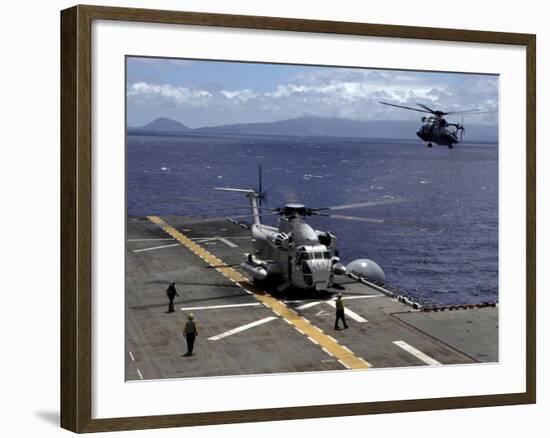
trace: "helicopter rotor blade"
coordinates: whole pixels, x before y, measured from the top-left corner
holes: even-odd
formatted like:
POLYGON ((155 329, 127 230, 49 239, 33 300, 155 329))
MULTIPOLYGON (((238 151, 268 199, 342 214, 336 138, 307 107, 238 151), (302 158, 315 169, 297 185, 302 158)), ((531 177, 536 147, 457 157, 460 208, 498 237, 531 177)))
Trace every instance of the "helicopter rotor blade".
POLYGON ((475 113, 481 111, 478 109, 471 109, 469 110, 460 110, 445 112, 445 115, 452 115, 468 113, 475 113))
POLYGON ((417 103, 417 105, 423 108, 429 112, 433 114, 437 113, 436 112, 436 111, 430 108, 423 104, 417 103))
POLYGON ((357 208, 371 207, 381 205, 405 202, 407 200, 399 198, 397 199, 390 199, 375 201, 370 201, 358 203, 349 204, 327 207, 315 208, 311 209, 314 211, 327 210, 339 210, 357 208))
POLYGON ((322 213, 312 212, 312 215, 327 217, 329 217, 335 219, 348 220, 365 222, 374 223, 380 224, 385 222, 385 220, 383 219, 364 217, 359 217, 343 215, 335 215, 326 213, 322 213))
POLYGON ((343 215, 335 215, 326 213, 322 213, 312 212, 312 215, 319 216, 328 217, 332 219, 355 221, 371 223, 378 224, 384 224, 393 225, 416 228, 419 229, 439 229, 442 227, 431 224, 427 224, 409 221, 394 220, 390 219, 386 219, 367 217, 362 217, 343 215))
POLYGON ((379 103, 385 105, 400 108, 406 109, 419 112, 428 113, 433 113, 432 111, 420 110, 422 109, 415 108, 399 105, 389 103, 381 101, 379 101, 379 103))
POLYGON ((477 109, 470 109, 472 110, 457 111, 453 111, 445 113, 447 115, 466 114, 470 115, 483 114, 497 113, 498 112, 497 110, 485 111, 481 111, 477 109))

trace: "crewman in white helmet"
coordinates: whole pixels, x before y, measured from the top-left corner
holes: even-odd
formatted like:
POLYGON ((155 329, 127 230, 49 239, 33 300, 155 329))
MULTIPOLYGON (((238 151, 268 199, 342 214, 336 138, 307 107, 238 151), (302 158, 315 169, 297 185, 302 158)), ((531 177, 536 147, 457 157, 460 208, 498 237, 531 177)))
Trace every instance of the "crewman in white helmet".
POLYGON ((193 313, 189 313, 187 321, 184 328, 183 333, 186 339, 187 345, 187 351, 183 356, 193 356, 193 349, 195 340, 198 335, 198 331, 196 322, 194 321, 194 317, 193 313))

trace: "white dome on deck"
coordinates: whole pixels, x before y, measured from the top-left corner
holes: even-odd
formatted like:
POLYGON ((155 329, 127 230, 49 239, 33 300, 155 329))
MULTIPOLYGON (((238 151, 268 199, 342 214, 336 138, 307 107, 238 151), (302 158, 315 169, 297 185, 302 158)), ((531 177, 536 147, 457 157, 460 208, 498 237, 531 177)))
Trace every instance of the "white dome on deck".
POLYGON ((367 259, 357 259, 348 264, 346 268, 349 273, 352 273, 360 277, 372 282, 385 283, 385 276, 384 272, 380 266, 371 260, 367 259))

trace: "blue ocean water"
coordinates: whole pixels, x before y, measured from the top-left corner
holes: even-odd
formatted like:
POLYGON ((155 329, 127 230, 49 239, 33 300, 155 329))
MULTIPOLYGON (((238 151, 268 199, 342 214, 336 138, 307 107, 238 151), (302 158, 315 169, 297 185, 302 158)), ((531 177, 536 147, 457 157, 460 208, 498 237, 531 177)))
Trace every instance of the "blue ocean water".
MULTIPOLYGON (((205 217, 232 216, 249 213, 244 196, 212 190, 216 186, 256 188, 258 181, 258 164, 263 166, 264 189, 268 192, 268 207, 277 207, 289 202, 300 202, 310 207, 322 207, 376 200, 403 199, 400 203, 337 211, 341 214, 386 219, 382 224, 315 217, 307 219, 316 228, 333 232, 337 236, 341 260, 346 263, 358 258, 371 258, 384 269, 389 284, 414 296, 445 304, 476 303, 498 299, 498 148, 496 144, 460 144, 453 150, 436 146, 430 149, 416 141, 335 138, 227 136, 144 136, 132 135, 127 137, 127 212, 129 216, 158 215, 181 215, 205 217), (235 209, 231 205, 245 207, 235 209)), ((277 217, 266 217, 265 222, 275 224, 277 217)))

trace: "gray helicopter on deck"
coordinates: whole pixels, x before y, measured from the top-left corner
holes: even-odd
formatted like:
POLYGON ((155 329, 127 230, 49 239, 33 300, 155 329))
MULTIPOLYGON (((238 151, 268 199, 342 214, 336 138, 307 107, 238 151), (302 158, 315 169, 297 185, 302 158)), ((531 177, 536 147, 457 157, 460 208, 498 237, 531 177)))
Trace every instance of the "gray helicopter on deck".
POLYGON ((333 285, 335 275, 343 275, 358 281, 364 280, 382 285, 385 280, 384 271, 374 262, 367 259, 358 259, 345 266, 341 264, 336 244, 336 236, 330 232, 313 229, 304 219, 310 216, 322 216, 347 220, 356 220, 373 223, 384 223, 383 219, 337 215, 329 212, 351 208, 367 207, 402 202, 402 199, 391 199, 320 208, 310 208, 298 203, 290 203, 278 208, 265 208, 260 204, 266 195, 261 191, 261 170, 260 173, 260 190, 218 187, 214 189, 244 194, 249 199, 253 222, 249 227, 252 236, 253 250, 239 266, 250 275, 256 283, 274 285, 278 291, 284 291, 292 286, 299 289, 319 291, 325 290, 333 285), (261 216, 279 215, 279 227, 261 223, 261 216))
POLYGON ((419 138, 428 142, 427 146, 432 148, 432 142, 441 145, 448 146, 449 149, 453 149, 454 145, 462 142, 463 136, 465 129, 463 123, 463 115, 467 113, 471 115, 493 113, 497 111, 481 111, 477 109, 463 110, 446 112, 432 109, 423 104, 417 103, 417 105, 423 109, 409 107, 380 101, 379 103, 385 105, 414 111, 432 114, 431 116, 420 118, 423 124, 416 133, 419 138), (460 123, 450 123, 443 117, 449 115, 460 115, 462 119, 460 123))

